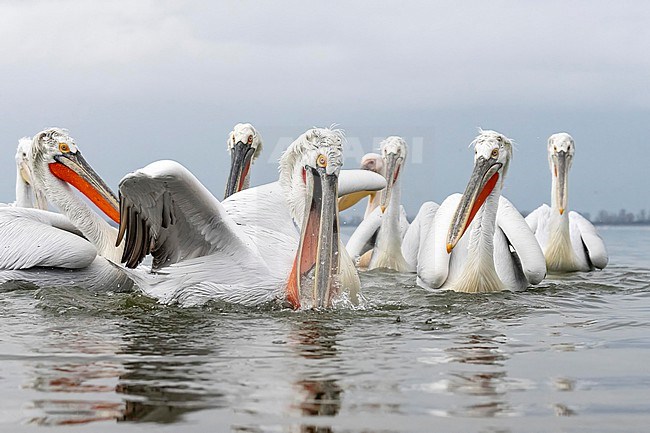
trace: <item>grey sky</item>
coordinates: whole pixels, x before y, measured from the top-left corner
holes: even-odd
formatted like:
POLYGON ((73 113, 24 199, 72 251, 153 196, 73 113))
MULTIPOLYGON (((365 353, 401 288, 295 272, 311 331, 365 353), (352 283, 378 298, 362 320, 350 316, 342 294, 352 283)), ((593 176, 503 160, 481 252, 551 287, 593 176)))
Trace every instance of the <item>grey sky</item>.
POLYGON ((253 122, 264 138, 265 152, 253 170, 252 185, 276 180, 278 151, 308 127, 338 124, 350 138, 345 168, 357 167, 360 155, 374 149, 385 135, 402 135, 418 154, 405 169, 403 201, 412 215, 424 200, 442 201, 450 193, 463 190, 470 174, 472 155, 467 146, 480 127, 498 130, 516 141, 517 147, 503 193, 521 210, 531 210, 551 196, 545 145, 548 136, 561 130, 572 134, 576 142, 576 157, 570 177, 570 208, 594 213, 601 209, 650 209, 647 189, 650 160, 646 137, 650 137, 650 5, 646 2, 565 1, 333 2, 238 2, 128 1, 99 2, 72 0, 68 1, 0 1, 0 139, 3 144, 0 165, 5 181, 0 187, 0 201, 13 201, 14 155, 17 139, 53 125, 68 128, 89 161, 115 190, 121 176, 156 159, 175 159, 188 166, 220 199, 230 162, 224 146, 227 134, 236 122, 253 122))

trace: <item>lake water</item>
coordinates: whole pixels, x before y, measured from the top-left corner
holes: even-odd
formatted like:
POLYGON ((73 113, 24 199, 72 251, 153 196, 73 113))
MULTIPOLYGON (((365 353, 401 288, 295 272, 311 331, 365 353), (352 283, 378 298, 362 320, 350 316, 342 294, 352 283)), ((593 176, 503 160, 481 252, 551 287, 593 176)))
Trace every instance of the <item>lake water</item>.
POLYGON ((270 308, 253 309, 214 304, 207 307, 190 309, 161 306, 139 295, 119 293, 97 293, 67 288, 40 290, 11 283, 2 286, 0 301, 0 432, 42 430, 43 426, 60 426, 51 431, 156 432, 221 431, 258 432, 647 432, 650 424, 650 227, 599 227, 610 253, 610 266, 603 271, 547 281, 526 292, 483 295, 428 292, 415 286, 413 276, 371 271, 362 275, 362 285, 370 305, 360 311, 295 312, 270 308))

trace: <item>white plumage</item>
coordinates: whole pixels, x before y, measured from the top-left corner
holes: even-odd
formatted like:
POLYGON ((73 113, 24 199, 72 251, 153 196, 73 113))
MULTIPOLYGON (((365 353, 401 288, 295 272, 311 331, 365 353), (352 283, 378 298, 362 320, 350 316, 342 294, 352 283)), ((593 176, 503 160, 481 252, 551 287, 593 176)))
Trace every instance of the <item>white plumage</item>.
POLYGON ((547 145, 549 165, 552 178, 551 206, 544 204, 535 210, 526 217, 526 221, 534 233, 544 253, 548 271, 554 273, 577 271, 589 271, 595 268, 602 269, 608 264, 608 255, 604 243, 598 234, 594 226, 586 219, 576 212, 567 212, 568 198, 568 173, 571 167, 575 150, 575 144, 573 139, 568 133, 557 133, 550 137, 547 145))
MULTIPOLYGON (((311 179, 317 168, 323 177, 338 176, 340 194, 354 192, 359 188, 379 190, 385 186, 384 178, 373 173, 358 171, 348 176, 345 171, 340 171, 342 135, 339 131, 326 129, 311 129, 291 144, 280 160, 280 181, 241 191, 220 202, 185 168, 171 161, 157 162, 126 176, 120 183, 121 207, 121 236, 126 235, 125 260, 128 266, 135 266, 150 252, 153 256, 153 274, 135 277, 146 293, 166 303, 177 302, 186 305, 199 304, 211 299, 250 305, 277 299, 287 299, 288 281, 297 257, 301 245, 318 241, 320 246, 324 239, 301 239, 301 227, 304 234, 311 208, 306 207, 312 199, 316 187, 311 179)), ((350 259, 340 247, 336 222, 335 235, 324 240, 337 243, 333 248, 339 251, 338 267, 335 273, 342 291, 348 291, 352 298, 356 297, 360 284, 350 259)), ((308 306, 310 293, 300 293, 299 305, 308 306)))
POLYGON ((0 269, 24 269, 34 267, 59 267, 76 269, 88 266, 98 255, 118 263, 122 250, 114 246, 117 230, 112 227, 73 192, 68 182, 72 182, 93 200, 116 218, 118 214, 118 203, 112 192, 85 161, 73 140, 66 131, 52 127, 35 135, 27 153, 35 190, 42 192, 44 198, 62 211, 63 215, 41 210, 21 208, 0 208, 0 269))
POLYGON ((407 154, 407 143, 400 137, 393 136, 385 139, 380 145, 381 159, 372 165, 372 155, 366 155, 362 161, 362 167, 365 165, 380 171, 386 179, 388 185, 380 194, 378 199, 374 196, 370 197, 366 214, 362 222, 352 235, 346 247, 348 252, 360 267, 371 269, 382 268, 403 272, 413 271, 402 255, 402 240, 409 226, 405 211, 401 205, 401 181, 407 154), (364 255, 370 255, 369 260, 365 259, 364 255))
POLYGON ((30 159, 29 161, 29 150, 32 141, 29 137, 24 137, 19 140, 15 156, 16 168, 16 179, 15 188, 16 198, 14 202, 6 204, 0 202, 0 207, 9 206, 13 207, 28 208, 47 209, 47 203, 42 192, 33 188, 33 178, 30 159))
POLYGON ((512 142, 504 136, 493 131, 481 131, 473 143, 475 150, 475 168, 464 195, 456 194, 449 197, 437 208, 435 203, 425 203, 406 236, 410 243, 402 248, 408 258, 413 258, 414 245, 418 244, 417 263, 418 285, 432 289, 448 289, 463 292, 488 292, 504 290, 519 290, 538 283, 544 278, 546 270, 543 255, 524 219, 511 203, 500 195, 512 152, 512 142))

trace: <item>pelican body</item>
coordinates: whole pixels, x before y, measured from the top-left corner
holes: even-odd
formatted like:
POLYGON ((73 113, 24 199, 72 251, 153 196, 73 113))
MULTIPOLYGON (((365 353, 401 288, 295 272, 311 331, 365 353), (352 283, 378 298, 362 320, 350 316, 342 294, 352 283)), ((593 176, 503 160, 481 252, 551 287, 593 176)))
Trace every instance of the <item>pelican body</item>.
POLYGON ((121 256, 121 249, 114 246, 117 230, 111 226, 71 190, 73 185, 100 209, 117 222, 119 217, 119 206, 117 198, 82 156, 74 141, 64 129, 50 128, 35 135, 26 154, 34 189, 42 194, 44 202, 48 201, 61 210, 64 215, 35 209, 1 208, 0 217, 0 269, 26 269, 34 267, 52 267, 77 269, 89 266, 98 255, 118 263, 121 256))
MULTIPOLYGON (((372 164, 373 167, 380 167, 388 185, 379 195, 378 201, 374 196, 370 198, 364 220, 355 231, 351 237, 346 247, 350 255, 356 260, 359 267, 370 269, 382 268, 403 272, 412 270, 402 255, 402 239, 408 227, 408 222, 403 208, 401 204, 401 177, 407 154, 407 143, 400 137, 392 136, 385 139, 380 145, 381 163, 372 164)), ((362 161, 362 166, 370 164, 372 160, 366 155, 362 161)))
POLYGON ((462 292, 474 293, 524 289, 531 284, 538 284, 544 277, 546 272, 544 258, 540 248, 522 216, 508 200, 501 196, 501 192, 512 154, 512 143, 506 136, 493 131, 482 131, 471 144, 475 147, 474 169, 464 193, 451 195, 437 208, 428 203, 419 215, 424 219, 429 214, 430 220, 421 225, 417 262, 418 285, 432 289, 446 289, 462 292))
POLYGON ((608 262, 608 257, 605 245, 592 224, 578 213, 573 211, 568 212, 568 174, 572 164, 575 151, 575 144, 573 139, 568 133, 557 133, 549 137, 547 146, 549 166, 551 173, 551 206, 544 204, 528 215, 526 221, 535 235, 544 253, 547 267, 549 273, 558 273, 578 271, 587 271, 604 268, 608 262))
POLYGON ((235 193, 250 187, 250 169, 252 164, 258 157, 262 150, 262 138, 253 126, 249 123, 238 123, 230 133, 227 141, 227 145, 231 158, 231 166, 225 191, 224 199, 235 193))
POLYGON ((146 293, 166 303, 173 302, 188 305, 200 304, 210 299, 252 305, 279 299, 293 308, 329 307, 345 292, 353 301, 357 298, 360 285, 354 265, 340 243, 337 196, 363 189, 379 190, 385 186, 384 178, 373 173, 363 173, 370 185, 357 174, 347 178, 341 170, 343 137, 341 131, 315 128, 306 132, 290 145, 280 160, 280 181, 240 191, 220 203, 186 168, 172 161, 159 161, 126 176, 120 183, 121 213, 118 242, 125 241, 123 260, 128 268, 136 266, 150 253, 153 257, 152 273, 137 281, 146 293))

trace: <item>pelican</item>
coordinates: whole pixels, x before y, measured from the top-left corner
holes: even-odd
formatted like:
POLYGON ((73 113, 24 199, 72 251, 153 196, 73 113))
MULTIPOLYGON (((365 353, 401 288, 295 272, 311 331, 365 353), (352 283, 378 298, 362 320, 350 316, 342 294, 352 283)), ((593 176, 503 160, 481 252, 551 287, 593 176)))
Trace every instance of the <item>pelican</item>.
POLYGON ((13 203, 5 204, 0 204, 0 206, 7 206, 25 208, 47 209, 47 202, 41 192, 33 188, 33 178, 31 170, 31 165, 28 156, 29 147, 31 146, 31 138, 24 137, 19 140, 15 156, 16 166, 16 199, 13 203))
POLYGON ((364 267, 366 259, 362 256, 369 245, 373 244, 367 269, 384 268, 402 272, 412 271, 412 268, 403 257, 401 247, 402 239, 408 228, 408 223, 404 210, 400 204, 401 192, 401 177, 407 154, 407 144, 401 137, 391 136, 382 141, 380 148, 383 172, 387 182, 386 188, 382 190, 377 205, 373 204, 371 199, 368 206, 375 205, 380 206, 367 215, 351 237, 346 247, 349 254, 356 259, 359 266, 364 267))
POLYGON ((119 222, 119 203, 112 191, 85 160, 67 131, 57 128, 50 128, 35 135, 27 153, 34 188, 43 193, 45 199, 61 210, 61 214, 34 209, 16 208, 1 208, 0 217, 0 269, 26 269, 34 267, 52 267, 77 269, 89 266, 98 255, 117 263, 121 260, 122 249, 114 246, 118 230, 110 225, 72 191, 70 184, 81 192, 100 209, 115 221, 119 222))
POLYGON ((608 264, 608 255, 603 241, 598 234, 594 226, 585 218, 575 211, 567 212, 568 198, 568 173, 571 167, 575 150, 575 144, 573 139, 568 133, 558 133, 550 136, 547 147, 549 165, 552 179, 551 198, 551 207, 544 204, 528 215, 526 221, 535 235, 541 247, 544 252, 547 268, 550 273, 559 273, 577 271, 589 271, 595 269, 602 269, 608 264))
POLYGON ((260 154, 262 150, 262 138, 250 123, 238 123, 229 134, 227 145, 231 158, 231 167, 225 191, 224 199, 237 192, 250 187, 250 166, 260 154))
POLYGON ((464 193, 451 195, 437 209, 429 204, 427 211, 434 216, 426 233, 421 231, 417 264, 418 284, 426 288, 435 289, 439 288, 470 293, 525 289, 530 284, 537 284, 544 278, 546 270, 543 254, 534 236, 521 215, 509 201, 500 195, 512 154, 512 141, 498 132, 482 130, 472 143, 475 151, 473 172, 464 193))
POLYGON ((125 244, 123 260, 128 268, 136 266, 150 253, 153 257, 152 273, 140 278, 137 283, 146 293, 162 302, 195 305, 212 299, 249 305, 280 299, 293 308, 329 307, 344 294, 353 302, 358 298, 360 282, 352 261, 340 243, 337 196, 364 190, 380 190, 387 184, 382 176, 360 170, 349 172, 341 171, 343 134, 338 130, 315 128, 304 133, 288 147, 281 157, 279 181, 244 190, 220 202, 184 167, 172 161, 158 161, 124 177, 120 183, 120 226, 118 241, 125 244))

